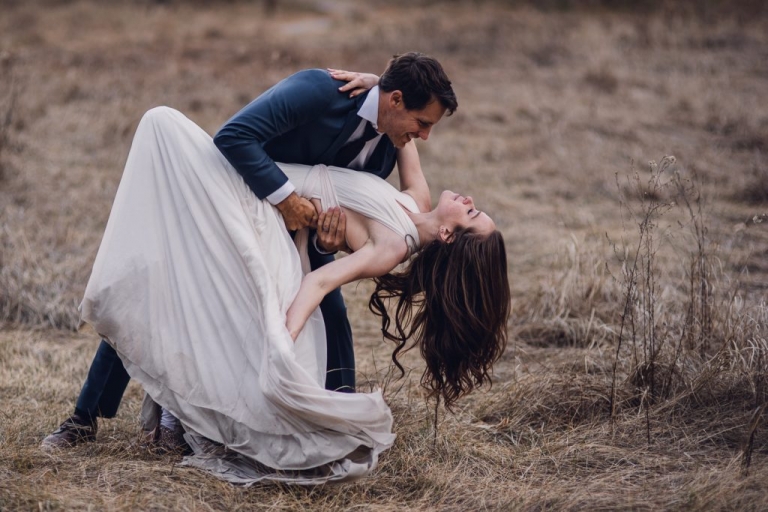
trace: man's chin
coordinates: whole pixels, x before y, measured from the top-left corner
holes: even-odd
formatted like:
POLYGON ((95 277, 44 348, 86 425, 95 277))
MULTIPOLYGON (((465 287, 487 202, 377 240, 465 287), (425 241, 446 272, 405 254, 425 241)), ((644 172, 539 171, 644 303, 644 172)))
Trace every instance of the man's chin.
POLYGON ((396 140, 391 137, 391 136, 387 134, 387 136, 395 148, 400 149, 402 149, 406 144, 408 142, 401 139, 396 140))

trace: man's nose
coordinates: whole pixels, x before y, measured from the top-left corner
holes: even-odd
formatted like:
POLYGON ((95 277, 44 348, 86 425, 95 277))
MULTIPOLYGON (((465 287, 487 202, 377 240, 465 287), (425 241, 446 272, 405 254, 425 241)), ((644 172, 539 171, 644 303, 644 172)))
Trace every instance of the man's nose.
POLYGON ((429 136, 431 131, 431 127, 428 128, 419 130, 418 132, 418 136, 422 139, 426 141, 427 140, 429 136))

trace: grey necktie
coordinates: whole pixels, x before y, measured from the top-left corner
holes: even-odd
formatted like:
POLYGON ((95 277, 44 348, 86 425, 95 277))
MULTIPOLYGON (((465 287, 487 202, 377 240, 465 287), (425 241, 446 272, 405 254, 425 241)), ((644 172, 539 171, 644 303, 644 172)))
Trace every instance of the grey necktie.
POLYGON ((360 153, 367 142, 377 136, 378 134, 370 122, 366 122, 363 136, 353 141, 347 143, 339 150, 334 159, 334 165, 340 167, 347 167, 360 153))

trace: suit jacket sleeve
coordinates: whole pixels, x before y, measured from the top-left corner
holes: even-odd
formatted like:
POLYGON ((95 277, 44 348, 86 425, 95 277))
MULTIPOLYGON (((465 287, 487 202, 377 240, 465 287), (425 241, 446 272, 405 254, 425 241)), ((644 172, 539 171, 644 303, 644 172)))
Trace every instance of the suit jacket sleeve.
POLYGON ((270 140, 323 115, 338 92, 335 84, 326 71, 317 69, 301 71, 283 80, 261 95, 227 121, 214 137, 214 143, 259 198, 264 199, 285 184, 289 180, 262 147, 270 140))

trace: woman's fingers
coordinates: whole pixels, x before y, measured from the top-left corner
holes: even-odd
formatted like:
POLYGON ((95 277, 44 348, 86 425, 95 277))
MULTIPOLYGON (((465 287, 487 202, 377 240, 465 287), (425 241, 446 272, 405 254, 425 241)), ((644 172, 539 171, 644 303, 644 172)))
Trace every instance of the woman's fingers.
POLYGON ((324 233, 332 233, 335 231, 338 220, 338 213, 337 208, 329 208, 324 214, 323 220, 319 224, 319 225, 324 233))
POLYGON ((328 209, 330 210, 327 210, 322 223, 321 226, 322 231, 326 232, 327 234, 330 230, 330 227, 333 213, 333 209, 328 209))
POLYGON ((358 73, 347 71, 348 70, 343 70, 331 68, 327 68, 328 71, 330 75, 334 77, 334 78, 343 79, 342 77, 351 75, 353 76, 358 73))
POLYGON ((368 73, 355 72, 331 68, 327 68, 332 78, 339 80, 346 81, 347 83, 338 88, 340 92, 350 92, 350 99, 365 92, 378 83, 378 76, 368 73))
POLYGON ((340 213, 338 219, 336 234, 337 240, 339 244, 345 243, 346 225, 346 216, 344 211, 340 209, 340 213))
POLYGON ((317 235, 319 246, 328 251, 334 252, 346 248, 346 216, 343 210, 339 207, 333 207, 321 213, 318 222, 317 235))
POLYGON ((340 210, 338 207, 334 207, 331 213, 331 217, 329 225, 329 232, 335 237, 339 236, 337 232, 339 222, 340 210))
POLYGON ((338 70, 329 68, 328 70, 331 77, 337 80, 347 81, 348 82, 358 77, 360 73, 345 71, 347 70, 338 70))
POLYGON ((321 212, 318 216, 316 224, 317 225, 317 229, 324 231, 323 227, 326 219, 327 217, 327 212, 321 212))

